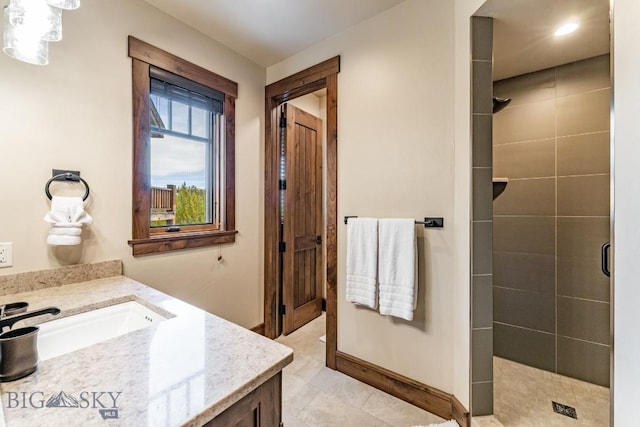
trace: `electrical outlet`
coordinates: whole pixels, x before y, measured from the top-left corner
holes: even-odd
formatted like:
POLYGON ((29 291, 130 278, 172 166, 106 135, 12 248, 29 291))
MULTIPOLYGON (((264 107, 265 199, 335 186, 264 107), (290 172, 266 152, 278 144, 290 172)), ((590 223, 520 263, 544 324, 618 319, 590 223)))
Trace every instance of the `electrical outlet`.
POLYGON ((11 267, 13 264, 13 242, 0 242, 0 268, 11 267))

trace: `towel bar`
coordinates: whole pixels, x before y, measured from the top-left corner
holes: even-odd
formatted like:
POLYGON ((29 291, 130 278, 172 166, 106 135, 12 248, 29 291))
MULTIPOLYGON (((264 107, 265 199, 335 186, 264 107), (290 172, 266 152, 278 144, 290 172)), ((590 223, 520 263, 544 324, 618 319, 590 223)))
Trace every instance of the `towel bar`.
MULTIPOLYGON (((415 221, 416 224, 424 225, 425 228, 443 228, 444 223, 444 219, 441 217, 425 217, 423 221, 415 221)), ((348 218, 357 218, 357 216, 345 216, 344 221, 345 225, 348 224, 348 218)))
POLYGON ((90 189, 88 183, 82 178, 78 174, 70 173, 72 172, 67 172, 55 174, 55 170, 52 178, 48 180, 45 186, 45 193, 50 200, 53 199, 49 189, 51 183, 56 180, 73 181, 79 181, 83 183, 86 189, 85 193, 82 198, 83 202, 87 199, 90 193, 90 189))

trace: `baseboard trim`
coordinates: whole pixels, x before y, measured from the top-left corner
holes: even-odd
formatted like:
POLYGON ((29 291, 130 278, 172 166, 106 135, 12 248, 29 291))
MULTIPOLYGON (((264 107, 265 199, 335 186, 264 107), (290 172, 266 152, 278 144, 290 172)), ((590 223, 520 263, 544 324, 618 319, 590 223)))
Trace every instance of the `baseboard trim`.
POLYGON ((336 366, 337 370, 363 382, 447 420, 455 419, 461 427, 470 427, 470 417, 468 412, 455 396, 381 367, 344 353, 337 351, 336 356, 336 366))
POLYGON ((452 419, 456 420, 459 425, 463 427, 471 427, 471 419, 470 414, 461 402, 453 395, 451 395, 452 401, 452 419))
POLYGON ((257 325, 252 328, 249 329, 254 332, 264 336, 265 334, 265 325, 266 324, 262 323, 258 325, 257 325))

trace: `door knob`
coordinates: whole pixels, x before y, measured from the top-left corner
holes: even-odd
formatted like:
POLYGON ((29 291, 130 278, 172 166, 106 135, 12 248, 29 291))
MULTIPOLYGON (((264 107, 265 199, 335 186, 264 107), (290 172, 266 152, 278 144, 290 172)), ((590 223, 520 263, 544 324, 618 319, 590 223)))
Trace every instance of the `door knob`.
POLYGON ((317 236, 315 240, 316 244, 321 244, 322 242, 322 236, 317 236))

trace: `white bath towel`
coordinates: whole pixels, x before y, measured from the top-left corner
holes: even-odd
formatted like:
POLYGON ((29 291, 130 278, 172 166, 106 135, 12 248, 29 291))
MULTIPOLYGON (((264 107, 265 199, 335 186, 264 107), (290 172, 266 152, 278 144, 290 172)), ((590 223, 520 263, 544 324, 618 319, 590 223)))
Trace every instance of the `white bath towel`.
POLYGON ((347 231, 346 297, 347 301, 369 307, 373 309, 377 309, 377 266, 378 244, 378 220, 373 218, 349 218, 348 222, 347 231))
POLYGON ((379 219, 379 250, 378 254, 379 296, 380 313, 384 315, 390 315, 412 321, 417 300, 416 259, 416 244, 415 221, 411 219, 379 219))
POLYGON ((44 220, 52 225, 47 238, 47 243, 51 245, 77 245, 81 243, 82 226, 92 222, 92 218, 84 209, 84 201, 79 197, 65 197, 53 196, 50 211, 45 215, 44 220))

